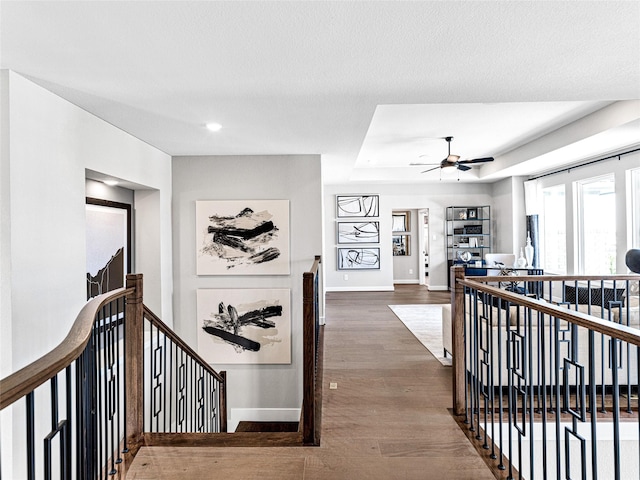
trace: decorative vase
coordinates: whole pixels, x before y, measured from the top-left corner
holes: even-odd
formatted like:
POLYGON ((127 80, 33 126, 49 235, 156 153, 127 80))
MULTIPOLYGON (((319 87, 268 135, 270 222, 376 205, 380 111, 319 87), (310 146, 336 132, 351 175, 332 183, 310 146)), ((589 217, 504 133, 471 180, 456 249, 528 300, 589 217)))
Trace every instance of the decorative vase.
POLYGON ((533 261, 534 249, 532 245, 531 246, 531 241, 529 232, 528 231, 527 242, 527 243, 525 247, 524 246, 524 251, 526 259, 527 264, 527 268, 531 268, 533 267, 532 263, 533 261))
POLYGON ((518 259, 517 258, 516 266, 519 268, 523 268, 527 266, 527 260, 524 255, 522 246, 520 250, 520 255, 518 259))

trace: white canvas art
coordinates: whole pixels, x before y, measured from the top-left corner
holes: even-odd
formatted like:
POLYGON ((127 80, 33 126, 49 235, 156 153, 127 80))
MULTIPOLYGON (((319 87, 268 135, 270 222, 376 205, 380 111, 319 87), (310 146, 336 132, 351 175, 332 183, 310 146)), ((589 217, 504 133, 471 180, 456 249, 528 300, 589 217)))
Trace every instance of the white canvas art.
POLYGON ((198 352, 209 364, 291 364, 291 306, 289 289, 198 289, 197 294, 197 344, 198 352))
POLYGON ((289 258, 289 200, 244 200, 240 201, 196 201, 196 250, 197 254, 196 265, 198 275, 247 275, 262 274, 273 275, 290 273, 289 258))

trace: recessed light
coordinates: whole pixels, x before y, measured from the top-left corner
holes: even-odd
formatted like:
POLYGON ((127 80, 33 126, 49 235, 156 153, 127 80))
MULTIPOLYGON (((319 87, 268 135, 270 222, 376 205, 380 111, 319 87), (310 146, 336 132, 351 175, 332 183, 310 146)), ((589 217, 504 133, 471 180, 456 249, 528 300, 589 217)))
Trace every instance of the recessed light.
POLYGON ((115 180, 104 180, 104 182, 103 183, 109 186, 114 186, 118 185, 119 182, 115 180))
POLYGON ((217 123, 207 123, 206 125, 207 129, 216 132, 220 130, 221 130, 222 126, 221 124, 217 123))

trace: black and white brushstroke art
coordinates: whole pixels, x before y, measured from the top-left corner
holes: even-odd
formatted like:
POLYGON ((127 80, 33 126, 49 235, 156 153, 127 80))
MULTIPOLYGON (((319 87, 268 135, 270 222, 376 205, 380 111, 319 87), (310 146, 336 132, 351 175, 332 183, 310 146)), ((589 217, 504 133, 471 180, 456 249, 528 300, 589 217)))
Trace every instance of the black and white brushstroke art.
POLYGON ((209 364, 291 364, 291 326, 290 289, 197 289, 197 344, 198 352, 209 364))
POLYGON ((357 270, 380 269, 380 248, 376 247, 369 247, 357 248, 353 247, 351 248, 338 248, 337 257, 337 266, 338 270, 357 270))
POLYGON ((379 195, 336 195, 337 218, 348 217, 378 217, 379 213, 379 195))
POLYGON ((339 244, 360 243, 379 243, 380 239, 379 222, 338 222, 337 227, 337 239, 339 244))
POLYGON ((196 201, 196 246, 197 252, 196 267, 198 275, 247 275, 262 274, 273 275, 290 273, 289 258, 289 200, 245 200, 241 201, 196 201))

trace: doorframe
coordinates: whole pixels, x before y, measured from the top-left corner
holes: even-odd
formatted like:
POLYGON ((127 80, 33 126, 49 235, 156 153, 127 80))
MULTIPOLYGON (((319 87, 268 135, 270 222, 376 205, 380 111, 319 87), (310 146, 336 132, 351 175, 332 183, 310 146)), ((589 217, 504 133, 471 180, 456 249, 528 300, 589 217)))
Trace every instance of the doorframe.
MULTIPOLYGON (((427 256, 429 256, 429 251, 424 251, 425 239, 425 216, 427 219, 427 224, 428 226, 429 208, 418 209, 418 239, 419 247, 417 250, 419 253, 419 263, 418 267, 419 277, 419 285, 428 285, 426 278, 426 270, 425 265, 427 256)), ((430 250, 431 243, 429 240, 429 248, 426 250, 430 250)))

